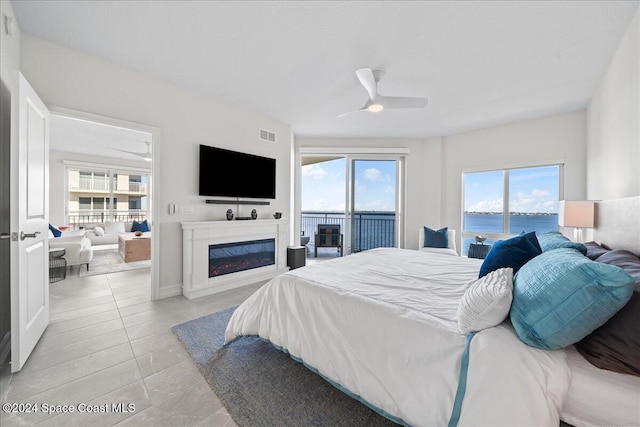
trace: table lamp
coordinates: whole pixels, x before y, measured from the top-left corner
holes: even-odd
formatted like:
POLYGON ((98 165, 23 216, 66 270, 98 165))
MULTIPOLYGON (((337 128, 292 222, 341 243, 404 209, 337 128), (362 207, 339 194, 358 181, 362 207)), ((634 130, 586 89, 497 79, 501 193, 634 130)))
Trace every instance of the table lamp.
POLYGON ((559 202, 558 224, 563 227, 575 227, 574 232, 574 240, 583 244, 583 228, 593 228, 595 224, 595 201, 569 201, 563 200, 559 202))

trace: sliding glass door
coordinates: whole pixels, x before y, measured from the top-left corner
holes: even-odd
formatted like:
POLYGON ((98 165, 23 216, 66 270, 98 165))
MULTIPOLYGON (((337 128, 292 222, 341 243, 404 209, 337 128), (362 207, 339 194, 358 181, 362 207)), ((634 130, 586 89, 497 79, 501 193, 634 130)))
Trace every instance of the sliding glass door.
POLYGON ((342 254, 349 254, 380 247, 397 247, 402 245, 399 238, 403 226, 401 213, 402 199, 402 179, 403 157, 398 156, 360 155, 350 155, 302 156, 301 191, 301 244, 307 244, 311 254, 317 253, 319 257, 330 257, 339 256, 340 251, 332 247, 322 248, 324 239, 317 236, 318 225, 327 224, 339 224, 342 238, 342 254))

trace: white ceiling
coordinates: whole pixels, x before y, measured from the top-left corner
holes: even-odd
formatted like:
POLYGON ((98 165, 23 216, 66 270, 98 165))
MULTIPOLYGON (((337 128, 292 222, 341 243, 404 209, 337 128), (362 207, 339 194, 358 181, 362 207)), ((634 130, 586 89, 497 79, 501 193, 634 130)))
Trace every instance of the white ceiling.
POLYGON ((297 137, 423 138, 456 133, 489 126, 584 108, 593 93, 640 1, 244 1, 11 1, 21 31, 87 53, 278 120, 291 125, 297 137), (382 95, 429 97, 426 108, 415 110, 386 110, 380 113, 357 113, 340 118, 336 115, 361 107, 368 96, 356 78, 355 70, 366 66, 386 72, 378 87, 382 95))

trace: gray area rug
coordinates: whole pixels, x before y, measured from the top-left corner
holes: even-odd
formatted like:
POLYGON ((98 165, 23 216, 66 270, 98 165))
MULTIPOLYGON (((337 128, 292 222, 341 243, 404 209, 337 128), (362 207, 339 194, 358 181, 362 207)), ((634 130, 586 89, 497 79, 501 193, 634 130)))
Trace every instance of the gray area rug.
POLYGON ((339 390, 321 377, 270 344, 256 337, 245 337, 237 340, 226 348, 222 348, 225 329, 234 307, 172 327, 174 332, 191 355, 200 371, 239 427, 270 426, 398 426, 339 390))
POLYGON ((126 271, 142 268, 148 268, 151 264, 151 260, 125 263, 119 253, 116 244, 114 248, 101 248, 93 250, 93 258, 89 265, 88 272, 86 266, 73 266, 74 271, 79 268, 79 276, 82 277, 126 271))

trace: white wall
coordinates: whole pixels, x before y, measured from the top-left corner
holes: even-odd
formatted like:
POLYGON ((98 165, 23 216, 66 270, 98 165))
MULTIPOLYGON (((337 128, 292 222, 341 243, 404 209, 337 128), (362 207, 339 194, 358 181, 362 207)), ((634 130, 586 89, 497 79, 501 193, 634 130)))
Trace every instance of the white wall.
POLYGON ((640 195, 640 10, 638 10, 629 26, 588 107, 587 160, 587 199, 598 200, 613 199, 640 195))
POLYGON ((421 140, 349 139, 334 139, 296 138, 296 147, 408 147, 410 151, 407 160, 406 248, 418 248, 418 231, 424 224, 433 227, 448 227, 457 230, 457 244, 460 249, 461 214, 462 210, 462 170, 479 168, 496 169, 535 162, 563 161, 565 165, 564 195, 570 199, 581 199, 585 197, 585 111, 556 115, 454 135, 421 140))
POLYGON ((585 172, 585 111, 581 111, 556 115, 444 137, 442 144, 443 155, 442 164, 442 224, 461 231, 462 223, 462 174, 464 170, 475 169, 496 169, 513 166, 518 166, 533 162, 546 162, 560 160, 564 162, 564 198, 569 199, 583 199, 586 193, 585 172))
POLYGON ((149 169, 149 163, 144 161, 140 162, 121 158, 94 157, 86 154, 72 153, 52 150, 49 155, 50 195, 50 224, 62 225, 66 224, 65 207, 67 196, 67 189, 65 185, 65 169, 64 160, 70 161, 84 162, 94 164, 101 164, 108 168, 112 168, 115 165, 126 167, 127 166, 133 167, 141 169, 149 169))
MULTIPOLYGON (((182 238, 181 221, 209 220, 224 220, 226 208, 235 206, 204 204, 205 197, 198 197, 198 148, 200 143, 277 158, 277 199, 268 206, 256 206, 260 217, 269 218, 276 210, 289 220, 290 186, 291 128, 287 125, 217 101, 201 94, 180 89, 167 83, 84 54, 23 34, 21 63, 22 72, 46 104, 128 121, 159 128, 161 133, 160 142, 154 141, 154 151, 159 159, 160 176, 154 177, 161 210, 155 213, 154 227, 161 239, 161 249, 154 261, 160 264, 160 291, 162 296, 176 294, 182 282, 182 238), (169 203, 194 206, 194 215, 168 215, 169 203), (278 140, 276 144, 258 141, 260 127, 277 133, 278 140)), ((251 180, 250 171, 235 171, 229 179, 240 179, 244 173, 251 180)), ((246 216, 254 206, 242 206, 240 214, 246 216)))

